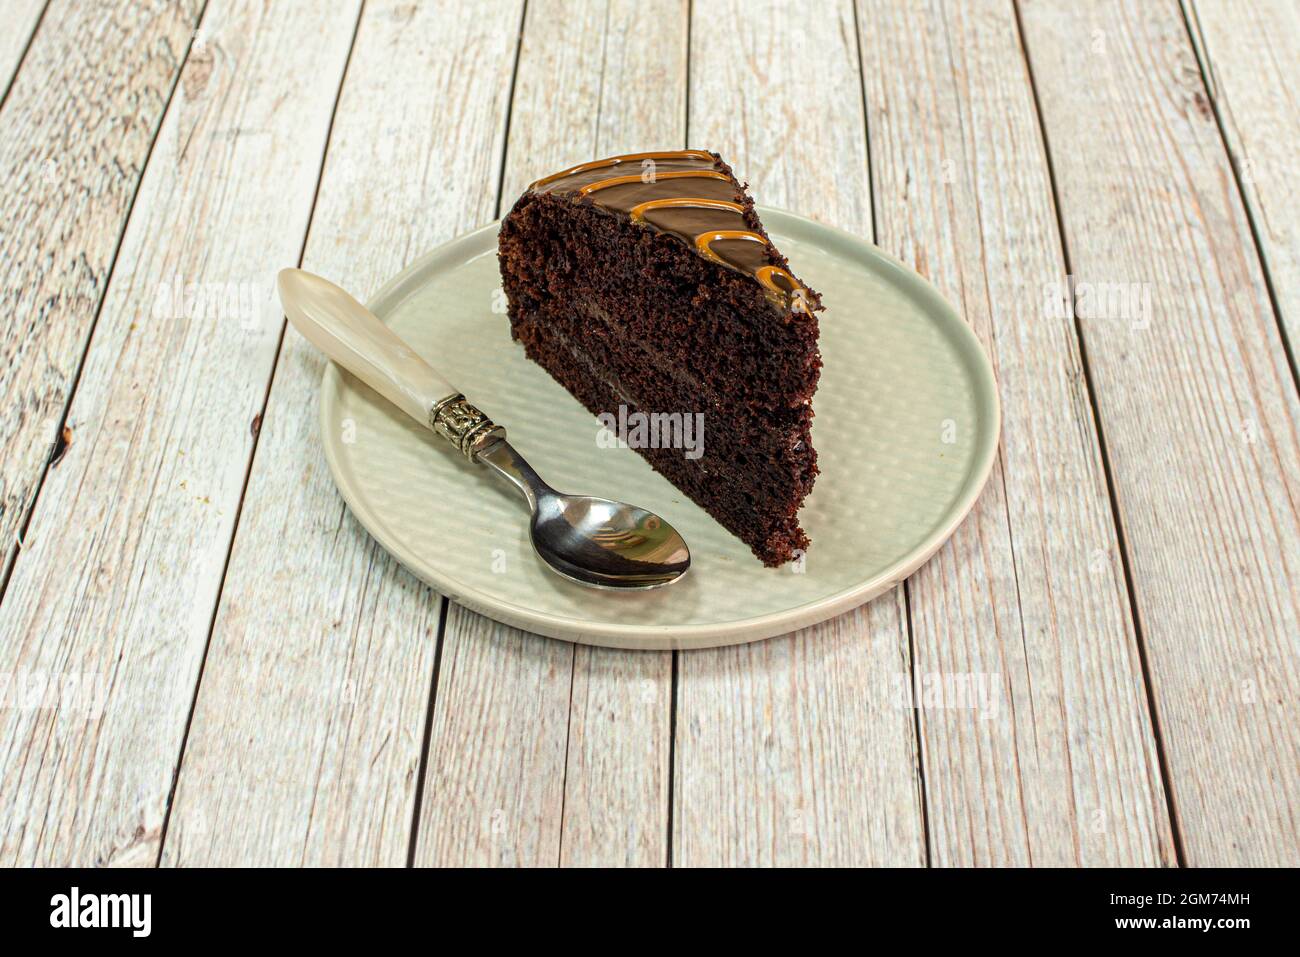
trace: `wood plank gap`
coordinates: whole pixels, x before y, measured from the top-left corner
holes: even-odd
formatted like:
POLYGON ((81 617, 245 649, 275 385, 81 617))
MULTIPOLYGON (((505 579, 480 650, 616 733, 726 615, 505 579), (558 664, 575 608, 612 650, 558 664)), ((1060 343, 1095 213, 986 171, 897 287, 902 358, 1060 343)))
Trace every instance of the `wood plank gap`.
POLYGON ((1193 52, 1200 69, 1201 77, 1225 153, 1233 173, 1234 181, 1250 231, 1270 304, 1277 324, 1282 345, 1298 393, 1300 393, 1300 372, 1295 345, 1290 340, 1269 263, 1264 253, 1260 228, 1254 206, 1250 201, 1243 182, 1240 158, 1236 155, 1226 131, 1209 51, 1205 43, 1198 13, 1193 6, 1190 16, 1186 0, 1179 0, 1179 6, 1193 52))
MULTIPOLYGON (((100 295, 82 347, 77 366, 54 432, 51 448, 57 451, 61 447, 69 413, 78 389, 99 321, 110 288, 125 235, 159 135, 193 47, 194 39, 200 28, 208 5, 208 0, 204 0, 195 22, 195 29, 191 31, 185 52, 175 70, 165 105, 159 115, 145 160, 142 165, 120 224, 100 295)), ((18 560, 25 550, 24 544, 40 495, 50 471, 61 457, 54 453, 46 462, 27 502, 17 533, 17 547, 0 574, 0 606, 2 604, 18 560)), ((36 35, 34 30, 23 53, 25 57, 36 35)), ((15 70, 14 78, 5 94, 6 99, 19 71, 15 70)), ((6 542, 0 548, 8 547, 6 542)))
MULTIPOLYGON (((673 836, 676 797, 675 784, 677 752, 678 701, 680 654, 679 650, 672 650, 670 666, 667 795, 665 868, 673 869, 673 836)), ((691 46, 694 0, 687 0, 687 11, 685 21, 686 38, 684 71, 685 75, 683 138, 683 148, 690 149, 691 46)))
MULTIPOLYGON (((692 79, 692 31, 694 11, 694 0, 687 0, 685 60, 685 121, 684 148, 690 149, 690 114, 692 79)), ((676 673, 677 651, 673 651, 673 658, 674 676, 676 673)), ((671 805, 671 791, 670 793, 670 807, 671 805)))
MULTIPOLYGON (((933 855, 929 819, 928 792, 925 774, 926 743, 920 725, 920 692, 917 676, 910 587, 908 580, 902 582, 908 650, 909 687, 911 687, 913 728, 916 744, 915 759, 915 774, 919 790, 923 847, 925 868, 933 868, 933 855)), ((873 214, 873 231, 876 219, 873 214)))
POLYGON ((2 112, 12 88, 22 68, 34 40, 39 31, 49 7, 50 0, 46 0, 25 42, 21 53, 10 75, 3 91, 0 95, 0 112, 2 112))
POLYGON ((500 219, 502 214, 502 204, 504 196, 504 187, 509 151, 510 134, 525 26, 528 10, 528 0, 523 0, 516 41, 510 86, 507 96, 507 104, 504 135, 501 155, 500 172, 497 188, 497 196, 494 214, 494 219, 500 219))
MULTIPOLYGON (((869 199, 871 204, 870 226, 872 243, 878 245, 878 224, 880 220, 880 212, 877 206, 878 192, 875 181, 871 147, 871 120, 868 108, 865 72, 861 38, 862 33, 857 2, 852 2, 850 6, 853 20, 855 46, 859 69, 859 84, 861 92, 861 107, 863 118, 863 127, 869 199)), ((909 609, 909 643, 911 625, 909 609)), ((927 840, 927 858, 929 853, 927 840)))
POLYGON ((592 127, 592 137, 598 141, 602 122, 606 70, 608 61, 610 24, 612 13, 612 0, 605 0, 605 16, 602 31, 601 54, 597 84, 596 97, 596 105, 592 127))
MULTIPOLYGON (((175 762, 165 807, 155 866, 160 867, 165 848, 174 800, 214 631, 241 517, 245 498, 256 457, 260 436, 260 425, 266 414, 271 390, 283 346, 286 322, 282 321, 274 357, 269 370, 262 401, 254 422, 253 435, 231 533, 210 619, 208 629, 177 758, 175 762)), ((336 92, 325 139, 325 147, 321 156, 312 200, 297 259, 297 266, 301 266, 317 203, 335 118, 365 6, 365 0, 361 0, 347 55, 336 92)))
POLYGON ((423 799, 437 691, 442 661, 443 644, 450 601, 444 596, 439 596, 441 604, 429 698, 428 698, 416 787, 413 803, 406 868, 413 868, 419 830, 420 811, 423 799))
MULTIPOLYGON (((1010 495, 1006 474, 1006 465, 1000 449, 997 456, 997 470, 1003 494, 1003 509, 1007 525, 1007 542, 1009 553, 1018 613, 1019 635, 1027 661, 1030 657, 1025 628, 1025 609, 1021 591, 1019 567, 1016 555, 1014 525, 1012 517, 1010 495)), ((1022 780, 1019 797, 1021 816, 1027 832, 1031 829, 1031 821, 1025 807, 1025 794, 1022 780)), ((1034 867, 1034 846, 1032 840, 1025 846, 1029 867, 1034 867)), ((1017 780, 1023 779, 1019 769, 1021 765, 1017 759, 1017 780)), ((1031 711, 1033 708, 1033 689, 1031 685, 1030 690, 1031 711)), ((1038 734, 1035 730, 1035 741, 1038 734)))
MULTIPOLYGON (((921 834, 925 868, 933 868, 933 851, 931 843, 929 796, 925 773, 925 742, 920 723, 919 690, 917 679, 914 628, 910 583, 906 578, 902 583, 908 656, 908 684, 911 689, 913 734, 916 745, 914 774, 917 787, 921 822, 921 834)), ((854 41, 859 70, 859 80, 868 189, 868 199, 871 205, 870 228, 872 244, 879 245, 878 232, 881 213, 878 207, 879 193, 875 180, 871 146, 871 117, 868 105, 860 17, 857 2, 850 2, 854 33, 854 41)))
POLYGON ((668 795, 666 825, 667 830, 665 867, 673 869, 673 833, 675 813, 675 777, 677 753, 678 696, 679 682, 679 652, 674 650, 671 654, 669 703, 669 730, 668 741, 669 745, 667 791, 668 795))
MULTIPOLYGON (((1186 855, 1158 708, 1152 686, 1152 680, 1140 612, 1137 602, 1127 540, 1118 501, 1115 482, 1082 325, 1074 308, 1074 323, 1087 397, 1094 421, 1112 515, 1114 522, 1143 682, 1143 688, 1152 722, 1152 729, 1178 866, 1186 868, 1186 855)), ((1028 79, 1040 132, 1062 257, 1067 276, 1074 276, 1073 267, 1063 218, 1057 177, 1045 119, 1029 53, 1019 0, 1011 0, 1019 45, 1028 79)))
POLYGON ((559 832, 556 853, 556 867, 562 867, 564 858, 565 826, 565 818, 570 751, 570 743, 572 739, 574 685, 577 668, 577 646, 574 645, 570 665, 570 679, 566 720, 566 730, 564 742, 564 758, 561 775, 559 821, 559 832))

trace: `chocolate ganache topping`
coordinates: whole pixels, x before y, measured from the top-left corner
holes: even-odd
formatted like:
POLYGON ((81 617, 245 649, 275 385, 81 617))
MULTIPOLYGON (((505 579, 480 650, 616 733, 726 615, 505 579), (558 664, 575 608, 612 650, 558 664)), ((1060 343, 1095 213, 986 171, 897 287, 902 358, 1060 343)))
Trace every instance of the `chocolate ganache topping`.
POLYGON ((742 205, 736 201, 741 190, 714 154, 696 149, 626 154, 580 164, 532 183, 528 189, 538 192, 572 193, 581 198, 589 198, 601 207, 628 215, 633 222, 683 240, 705 258, 755 278, 776 306, 812 314, 805 288, 788 271, 772 261, 776 254, 763 233, 753 230, 742 205), (636 172, 621 173, 619 168, 633 168, 636 172))

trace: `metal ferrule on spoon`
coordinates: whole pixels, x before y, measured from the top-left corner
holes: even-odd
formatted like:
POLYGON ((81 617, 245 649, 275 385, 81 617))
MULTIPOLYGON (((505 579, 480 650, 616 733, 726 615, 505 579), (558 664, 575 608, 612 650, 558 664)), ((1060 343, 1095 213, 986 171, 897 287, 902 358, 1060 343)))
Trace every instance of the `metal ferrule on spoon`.
POLYGON ((643 589, 659 587, 676 581, 689 569, 690 557, 685 541, 668 522, 646 510, 612 500, 562 494, 549 487, 507 441, 505 430, 472 404, 364 306, 337 285, 301 269, 283 269, 278 276, 279 293, 288 319, 307 340, 404 412, 448 441, 471 461, 485 465, 525 495, 532 513, 530 532, 534 550, 550 568, 569 579, 588 586, 615 589, 643 589))

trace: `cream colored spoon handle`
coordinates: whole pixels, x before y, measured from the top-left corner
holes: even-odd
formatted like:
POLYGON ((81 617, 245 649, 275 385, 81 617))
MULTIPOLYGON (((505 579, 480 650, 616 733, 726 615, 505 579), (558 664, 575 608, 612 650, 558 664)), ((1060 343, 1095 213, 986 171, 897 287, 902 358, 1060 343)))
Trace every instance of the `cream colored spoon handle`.
POLYGON ((309 342, 418 422, 440 434, 470 458, 506 433, 473 405, 362 304, 334 283, 298 268, 282 269, 278 276, 278 290, 288 319, 309 342))
POLYGON ((278 276, 279 293, 287 318, 303 336, 326 355, 426 427, 431 426, 430 410, 443 399, 457 394, 458 390, 443 378, 371 312, 343 289, 321 277, 299 269, 283 269, 278 276))

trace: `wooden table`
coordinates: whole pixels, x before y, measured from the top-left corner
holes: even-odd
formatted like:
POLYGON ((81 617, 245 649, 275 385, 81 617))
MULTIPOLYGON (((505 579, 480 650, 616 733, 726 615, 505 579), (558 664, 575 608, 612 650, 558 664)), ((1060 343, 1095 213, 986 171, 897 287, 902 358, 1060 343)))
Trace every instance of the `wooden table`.
POLYGON ((803 2, 636 0, 445 2, 255 0, 6 0, 0 32, 0 272, 3 276, 0 501, 0 862, 8 864, 1245 865, 1300 864, 1300 190, 1300 5, 1286 0, 803 2), (352 519, 329 478, 316 429, 322 360, 282 322, 273 274, 297 262, 365 295, 426 249, 499 216, 531 178, 592 156, 689 145, 722 151, 760 199, 867 236, 935 282, 973 325, 997 368, 1005 419, 998 465, 975 511, 931 563, 889 595, 816 628, 749 646, 679 654, 627 653, 573 646, 501 627, 440 598, 394 563, 352 519))

